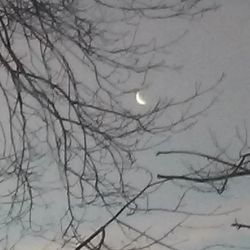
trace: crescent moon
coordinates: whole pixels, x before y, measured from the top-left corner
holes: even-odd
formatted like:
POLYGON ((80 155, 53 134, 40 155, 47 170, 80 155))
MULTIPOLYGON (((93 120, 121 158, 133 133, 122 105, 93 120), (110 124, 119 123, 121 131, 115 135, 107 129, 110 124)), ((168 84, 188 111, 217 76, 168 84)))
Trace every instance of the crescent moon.
POLYGON ((137 92, 136 95, 136 100, 138 104, 142 105, 146 105, 146 101, 141 97, 139 92, 137 92))

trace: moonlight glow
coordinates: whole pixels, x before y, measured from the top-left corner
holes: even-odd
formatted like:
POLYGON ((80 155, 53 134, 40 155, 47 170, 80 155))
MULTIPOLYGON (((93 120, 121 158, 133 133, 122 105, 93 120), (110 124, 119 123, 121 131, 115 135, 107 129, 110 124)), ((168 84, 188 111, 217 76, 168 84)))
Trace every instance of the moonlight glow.
POLYGON ((146 105, 146 102, 140 95, 138 91, 136 94, 136 100, 138 104, 142 105, 146 105))

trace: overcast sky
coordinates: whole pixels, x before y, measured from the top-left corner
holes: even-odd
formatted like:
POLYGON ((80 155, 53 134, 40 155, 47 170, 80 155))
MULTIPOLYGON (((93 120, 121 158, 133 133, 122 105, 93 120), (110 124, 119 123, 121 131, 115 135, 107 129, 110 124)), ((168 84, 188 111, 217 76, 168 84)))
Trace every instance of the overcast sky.
MULTIPOLYGON (((142 26, 140 38, 155 36, 159 44, 170 43, 169 52, 164 59, 171 65, 183 65, 182 69, 178 71, 169 70, 157 72, 148 76, 147 80, 150 86, 143 94, 147 97, 184 96, 192 90, 195 82, 201 82, 204 87, 212 86, 220 77, 225 72, 225 77, 215 94, 219 95, 217 101, 212 108, 201 117, 199 122, 192 130, 176 135, 158 148, 162 150, 181 149, 197 150, 213 154, 217 150, 214 146, 208 131, 213 131, 222 146, 230 146, 228 150, 235 157, 239 156, 240 144, 236 138, 236 127, 243 131, 245 122, 250 131, 250 67, 250 0, 216 0, 221 6, 217 11, 208 13, 201 19, 187 20, 181 19, 162 20, 152 26, 148 25, 142 26), (186 34, 177 42, 170 44, 174 39, 182 34, 186 34)), ((177 231, 176 235, 170 237, 170 242, 186 241, 175 246, 180 248, 193 250, 211 244, 234 244, 248 247, 250 250, 250 231, 244 230, 237 231, 229 226, 236 217, 243 222, 250 223, 250 199, 249 194, 250 186, 246 179, 234 181, 227 191, 221 196, 214 194, 191 195, 188 201, 191 209, 199 208, 204 211, 209 211, 208 206, 212 209, 222 205, 221 211, 237 208, 242 208, 238 212, 228 216, 216 217, 191 217, 186 223, 186 228, 177 231)), ((167 157, 163 156, 156 158, 155 153, 158 149, 153 149, 149 152, 139 154, 138 164, 146 166, 156 173, 169 173, 168 171, 179 168, 181 163, 177 156, 167 157)), ((137 216, 137 225, 150 226, 155 233, 166 230, 175 223, 178 218, 168 214, 161 213, 147 219, 142 216, 137 216)), ((172 198, 166 187, 166 192, 161 191, 153 201, 157 203, 167 205, 172 198)), ((18 249, 41 249, 38 241, 30 248, 30 240, 19 245, 18 249)), ((152 249, 162 249, 153 247, 152 249)))
MULTIPOLYGON (((236 127, 244 134, 244 122, 250 131, 250 72, 249 68, 250 62, 250 1, 246 0, 235 1, 231 0, 214 1, 222 5, 217 11, 208 13, 200 20, 187 21, 183 20, 173 20, 169 22, 169 26, 162 23, 159 36, 162 40, 168 40, 176 31, 180 33, 187 29, 186 35, 171 47, 171 53, 167 58, 170 62, 174 61, 178 64, 183 64, 184 68, 177 72, 168 72, 155 76, 151 79, 157 87, 162 95, 172 95, 189 92, 195 82, 202 82, 203 86, 208 86, 216 82, 223 71, 226 75, 219 89, 219 97, 213 107, 201 118, 199 123, 191 130, 176 136, 159 148, 164 150, 174 149, 192 149, 208 153, 215 154, 217 150, 213 144, 209 130, 214 133, 222 147, 229 146, 228 151, 232 157, 238 157, 241 146, 236 137, 236 127)), ((191 226, 218 226, 218 228, 196 229, 187 229, 177 235, 181 238, 181 234, 189 243, 185 242, 182 246, 186 249, 197 249, 202 246, 219 243, 236 244, 250 248, 250 231, 245 230, 237 231, 229 226, 237 218, 244 223, 250 223, 250 200, 249 196, 250 186, 247 178, 233 181, 223 196, 204 194, 189 201, 192 207, 207 206, 214 207, 224 204, 224 209, 235 208, 242 208, 239 212, 219 218, 193 218, 187 223, 191 226)), ((153 150, 151 158, 148 154, 141 157, 141 164, 152 166, 162 173, 172 168, 178 168, 180 163, 175 156, 166 158, 165 156, 156 159, 153 154, 157 150, 153 150)), ((167 215, 164 220, 168 221, 167 215)), ((218 247, 214 249, 222 249, 218 247)))

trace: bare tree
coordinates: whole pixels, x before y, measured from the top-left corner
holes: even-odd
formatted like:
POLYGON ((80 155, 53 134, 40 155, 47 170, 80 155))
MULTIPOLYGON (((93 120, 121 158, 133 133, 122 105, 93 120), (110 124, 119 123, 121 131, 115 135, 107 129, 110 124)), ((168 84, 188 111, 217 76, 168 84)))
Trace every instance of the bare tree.
MULTIPOLYGON (((197 116, 212 104, 214 100, 195 111, 190 110, 190 104, 214 88, 202 89, 200 85, 195 87, 193 95, 181 100, 161 100, 151 107, 138 111, 127 107, 128 96, 145 86, 147 74, 156 68, 164 69, 172 67, 164 62, 154 59, 157 53, 164 53, 164 46, 157 46, 154 41, 141 41, 137 39, 138 25, 146 20, 165 19, 176 17, 192 17, 200 15, 218 6, 206 6, 200 1, 187 0, 183 1, 99 1, 56 0, 52 1, 24 0, 0 0, 1 83, 1 130, 2 134, 1 147, 0 192, 2 209, 0 214, 1 230, 9 232, 10 228, 56 240, 64 245, 77 249, 85 247, 92 249, 108 248, 105 236, 108 227, 113 221, 125 236, 126 230, 130 230, 136 235, 134 239, 127 242, 121 249, 129 249, 138 238, 145 238, 150 241, 145 247, 155 244, 174 249, 163 241, 175 227, 161 238, 157 239, 118 218, 126 208, 131 215, 137 211, 136 198, 147 198, 147 191, 151 192, 166 180, 154 182, 152 175, 149 171, 136 165, 136 152, 151 145, 146 143, 154 135, 164 134, 164 140, 170 132, 185 130, 194 124, 197 116), (92 210, 98 211, 106 222, 87 236, 84 232, 88 226, 87 219, 92 210), (143 174, 144 189, 129 179, 136 169, 143 174), (175 112, 179 110, 179 116, 174 120, 163 123, 161 117, 168 112, 175 112), (130 79, 138 79, 138 86, 130 85, 130 79), (61 231, 52 231, 58 229, 58 223, 61 231)), ((236 175, 243 174, 243 170, 228 164, 231 168, 222 173, 218 181, 225 181, 236 175)), ((180 177, 184 179, 199 181, 196 177, 180 177)))

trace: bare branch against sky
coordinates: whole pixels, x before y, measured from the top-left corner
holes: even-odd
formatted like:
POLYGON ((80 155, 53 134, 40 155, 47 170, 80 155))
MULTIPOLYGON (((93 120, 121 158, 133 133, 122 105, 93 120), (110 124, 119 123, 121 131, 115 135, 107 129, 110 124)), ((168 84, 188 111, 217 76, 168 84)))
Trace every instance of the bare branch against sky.
MULTIPOLYGON (((148 153, 153 147, 165 142, 172 135, 186 131, 194 126, 198 120, 216 101, 215 91, 224 78, 224 73, 220 72, 213 83, 206 87, 199 83, 192 84, 188 91, 172 97, 165 95, 145 101, 141 97, 141 106, 136 103, 135 95, 155 86, 148 79, 156 72, 161 76, 169 72, 179 72, 184 65, 169 62, 166 59, 172 46, 185 37, 186 31, 176 35, 170 42, 160 41, 145 28, 148 25, 157 29, 159 23, 166 24, 180 20, 192 21, 199 20, 207 13, 211 13, 219 8, 219 4, 198 0, 149 1, 110 0, 16 0, 10 1, 0 0, 0 63, 1 67, 0 90, 1 113, 0 124, 1 128, 0 183, 1 206, 0 213, 0 237, 3 247, 21 249, 24 240, 30 238, 30 244, 53 242, 68 249, 148 249, 153 248, 179 250, 171 236, 176 230, 183 227, 190 216, 203 214, 182 209, 186 195, 193 188, 177 187, 170 196, 173 200, 169 209, 164 209, 160 200, 152 210, 152 196, 174 180, 204 182, 221 193, 226 189, 229 179, 238 176, 248 175, 248 154, 242 155, 238 163, 228 161, 220 158, 193 151, 162 151, 157 154, 187 154, 207 159, 210 163, 208 167, 181 175, 157 175, 163 180, 157 180, 154 169, 138 164, 138 156, 142 151, 148 153), (169 223, 164 232, 153 233, 147 223, 139 223, 142 213, 144 219, 154 211, 166 211, 176 216, 173 223, 169 223)), ((221 212, 211 211, 202 215, 221 215, 221 212)), ((201 186, 192 185, 201 191, 201 186)), ((43 245, 36 244, 41 250, 43 245)), ((228 209, 224 214, 232 212, 228 209)))

